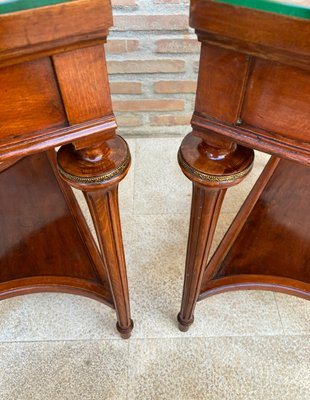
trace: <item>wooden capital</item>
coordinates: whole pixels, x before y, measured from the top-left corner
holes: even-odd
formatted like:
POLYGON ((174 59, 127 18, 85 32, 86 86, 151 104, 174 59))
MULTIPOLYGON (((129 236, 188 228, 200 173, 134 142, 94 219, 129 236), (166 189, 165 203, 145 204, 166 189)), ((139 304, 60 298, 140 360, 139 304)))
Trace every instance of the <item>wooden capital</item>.
POLYGON ((125 141, 120 136, 115 136, 102 144, 94 146, 81 150, 76 150, 72 144, 66 145, 61 147, 57 154, 58 169, 63 179, 76 188, 84 191, 95 190, 102 188, 107 188, 116 184, 126 176, 131 162, 131 158, 129 149, 125 141))
POLYGON ((200 185, 222 189, 225 189, 238 183, 251 171, 254 159, 254 153, 252 149, 237 145, 228 141, 228 145, 216 147, 213 136, 211 144, 197 135, 191 133, 184 138, 179 150, 178 159, 180 166, 184 174, 192 181, 200 185))

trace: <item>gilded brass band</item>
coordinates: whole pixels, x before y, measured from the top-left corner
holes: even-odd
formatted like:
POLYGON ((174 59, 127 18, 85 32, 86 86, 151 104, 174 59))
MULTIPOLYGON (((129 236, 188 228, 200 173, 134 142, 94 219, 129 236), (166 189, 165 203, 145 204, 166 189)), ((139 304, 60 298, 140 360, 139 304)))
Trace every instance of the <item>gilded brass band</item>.
POLYGON ((244 170, 234 174, 228 175, 214 175, 205 173, 197 170, 190 166, 183 158, 180 150, 178 153, 178 161, 181 167, 182 167, 188 172, 192 174, 202 180, 209 182, 230 183, 248 174, 252 168, 253 164, 252 162, 245 170, 244 168, 244 170))
POLYGON ((86 183, 102 183, 109 180, 114 178, 122 174, 123 171, 127 168, 130 163, 131 158, 129 150, 126 155, 126 157, 120 165, 115 169, 111 171, 105 173, 99 176, 91 177, 85 177, 75 176, 70 174, 66 172, 58 165, 58 169, 60 173, 63 177, 67 179, 75 182, 86 183))

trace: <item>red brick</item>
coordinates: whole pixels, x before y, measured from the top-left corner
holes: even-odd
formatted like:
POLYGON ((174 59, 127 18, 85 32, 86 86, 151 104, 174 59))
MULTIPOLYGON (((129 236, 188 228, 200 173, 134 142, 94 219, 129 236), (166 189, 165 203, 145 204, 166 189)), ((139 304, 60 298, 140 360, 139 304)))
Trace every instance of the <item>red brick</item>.
POLYGON ((114 26, 113 30, 121 31, 125 31, 130 30, 130 31, 151 30, 188 30, 189 24, 187 15, 115 15, 114 18, 114 26))
POLYGON ((150 119, 151 125, 162 126, 186 125, 190 125, 191 115, 154 115, 156 116, 151 116, 150 119))
POLYGON ((164 39, 156 41, 156 52, 161 53, 199 53, 200 49, 200 43, 195 39, 164 39))
POLYGON ((195 93, 197 85, 196 81, 191 80, 185 81, 187 80, 180 80, 178 81, 159 81, 154 83, 154 89, 155 93, 195 93))
POLYGON ((142 117, 130 114, 123 114, 119 115, 118 113, 117 118, 117 123, 120 128, 123 127, 130 127, 141 126, 143 123, 142 117))
POLYGON ((113 7, 135 7, 137 5, 137 1, 135 0, 112 0, 111 2, 113 7))
POLYGON ((142 92, 142 83, 138 82, 110 82, 110 87, 112 95, 113 94, 141 94, 142 92))
POLYGON ((134 39, 116 39, 114 40, 108 40, 105 46, 107 54, 115 54, 133 52, 137 50, 138 50, 139 45, 139 41, 134 39))
POLYGON ((141 100, 118 100, 113 102, 113 109, 116 111, 146 112, 147 111, 180 111, 184 110, 185 104, 184 100, 174 99, 164 99, 160 100, 146 99, 141 100))
POLYGON ((181 60, 157 59, 159 60, 138 60, 116 61, 108 61, 108 70, 110 74, 117 74, 134 73, 138 74, 145 73, 172 73, 181 72, 185 71, 185 61, 181 60))

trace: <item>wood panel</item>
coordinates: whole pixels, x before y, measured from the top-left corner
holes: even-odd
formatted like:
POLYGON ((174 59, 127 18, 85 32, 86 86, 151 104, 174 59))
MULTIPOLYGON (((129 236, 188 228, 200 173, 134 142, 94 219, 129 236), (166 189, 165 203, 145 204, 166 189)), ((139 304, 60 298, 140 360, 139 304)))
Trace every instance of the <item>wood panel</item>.
POLYGON ((191 6, 190 25, 197 30, 202 33, 206 33, 206 37, 202 34, 200 38, 215 43, 220 43, 224 46, 244 52, 275 60, 281 60, 294 65, 299 65, 309 70, 310 54, 309 56, 310 40, 310 25, 307 20, 299 19, 271 13, 267 13, 251 9, 233 6, 208 0, 191 0, 191 6))
POLYGON ((33 56, 35 53, 49 49, 98 38, 105 38, 107 35, 107 31, 112 25, 112 14, 111 5, 109 0, 80 0, 51 6, 22 11, 15 13, 2 15, 0 22, 0 61, 13 58, 29 55, 33 56))
POLYGON ((310 283, 310 218, 308 210, 310 195, 310 168, 287 161, 282 159, 277 168, 260 197, 241 231, 237 240, 226 257, 217 275, 219 278, 224 272, 229 274, 258 273, 266 275, 278 275, 284 277, 301 280, 310 283))
POLYGON ((0 215, 2 234, 0 245, 0 281, 39 275, 61 275, 66 271, 72 270, 72 277, 79 277, 87 279, 94 279, 94 275, 90 274, 89 270, 92 266, 85 253, 85 249, 74 223, 56 180, 49 166, 45 153, 25 158, 13 167, 0 174, 0 186, 6 190, 1 190, 0 200, 1 208, 0 215), (73 251, 68 250, 76 243, 73 251), (35 175, 36 180, 31 178, 35 175))
POLYGON ((308 209, 310 193, 310 168, 285 160, 280 160, 278 164, 275 160, 271 160, 231 226, 207 267, 201 289, 201 299, 207 296, 209 290, 222 287, 223 292, 231 285, 231 289, 236 288, 240 284, 240 288, 257 288, 265 286, 278 290, 286 291, 284 286, 291 286, 297 290, 295 294, 305 296, 306 288, 310 289, 310 219, 308 209))
POLYGON ((84 48, 71 51, 53 56, 53 60, 68 119, 71 124, 76 124, 84 121, 101 117, 112 113, 112 108, 105 58, 104 48, 101 44, 97 46, 84 48))
POLYGON ((249 125, 272 132, 277 133, 289 138, 303 141, 310 143, 310 73, 301 69, 263 60, 256 59, 249 80, 243 107, 241 117, 242 121, 249 125))
POLYGON ((64 126, 66 121, 62 103, 55 80, 53 69, 50 59, 46 58, 42 59, 9 67, 0 68, 1 105, 0 110, 0 140, 19 137, 27 133, 50 128, 64 126))
POLYGON ((197 95, 196 100, 195 111, 201 113, 205 114, 213 118, 230 123, 234 123, 237 119, 241 100, 243 93, 243 86, 247 73, 249 60, 245 55, 228 50, 202 43, 199 73, 197 95))

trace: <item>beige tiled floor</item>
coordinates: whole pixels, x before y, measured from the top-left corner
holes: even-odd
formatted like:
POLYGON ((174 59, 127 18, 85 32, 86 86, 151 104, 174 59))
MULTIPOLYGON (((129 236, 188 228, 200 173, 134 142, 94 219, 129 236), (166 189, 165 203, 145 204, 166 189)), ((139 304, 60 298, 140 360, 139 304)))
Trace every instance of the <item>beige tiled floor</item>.
MULTIPOLYGON (((177 168, 176 153, 181 139, 128 139, 134 161, 130 172, 120 189, 121 210, 133 317, 136 325, 130 341, 121 340, 115 330, 115 316, 113 311, 92 300, 63 294, 40 294, 10 299, 0 303, 0 400, 150 399, 195 400, 201 399, 220 400, 224 399, 303 400, 310 399, 310 303, 296 298, 270 292, 244 292, 228 293, 210 298, 197 305, 195 316, 195 323, 187 334, 179 332, 176 325, 176 315, 180 306, 191 194, 191 185, 177 168)), ((255 168, 250 177, 242 184, 228 192, 216 237, 218 242, 266 161, 266 156, 258 154, 255 168)))

